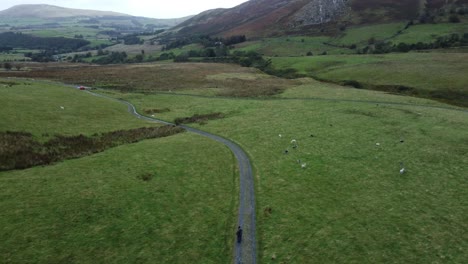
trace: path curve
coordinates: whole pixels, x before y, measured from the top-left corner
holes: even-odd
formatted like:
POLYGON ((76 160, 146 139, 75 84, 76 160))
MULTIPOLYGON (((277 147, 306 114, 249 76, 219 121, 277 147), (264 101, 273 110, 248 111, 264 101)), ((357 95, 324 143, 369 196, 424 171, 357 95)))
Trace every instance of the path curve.
MULTIPOLYGON (((221 143, 228 147, 233 153, 237 159, 240 175, 238 226, 241 226, 243 230, 242 242, 238 244, 235 234, 235 230, 233 230, 234 250, 234 264, 255 264, 257 256, 256 249, 256 224, 255 201, 254 178, 251 163, 249 157, 241 147, 235 143, 229 140, 207 132, 187 126, 181 125, 186 131, 201 135, 221 143)), ((129 112, 138 118, 149 121, 161 123, 167 125, 175 125, 175 124, 154 118, 144 116, 138 113, 134 105, 127 101, 95 93, 90 91, 85 91, 94 96, 110 99, 127 105, 129 112)))

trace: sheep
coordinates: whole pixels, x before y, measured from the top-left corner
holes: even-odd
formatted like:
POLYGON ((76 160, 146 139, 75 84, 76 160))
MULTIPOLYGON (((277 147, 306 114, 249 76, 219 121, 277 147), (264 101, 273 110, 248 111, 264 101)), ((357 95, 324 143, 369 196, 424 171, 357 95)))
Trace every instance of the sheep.
POLYGON ((400 173, 400 174, 404 174, 406 172, 403 162, 400 162, 400 168, 401 166, 400 173))
POLYGON ((301 166, 302 169, 305 169, 307 165, 306 163, 302 163, 301 166))
POLYGON ((294 138, 292 141, 291 139, 291 144, 292 144, 294 149, 298 148, 297 147, 297 142, 294 138))
POLYGON ((282 138, 282 134, 277 135, 281 138, 282 138))
POLYGON ((63 111, 65 108, 64 106, 60 106, 60 107, 63 111))

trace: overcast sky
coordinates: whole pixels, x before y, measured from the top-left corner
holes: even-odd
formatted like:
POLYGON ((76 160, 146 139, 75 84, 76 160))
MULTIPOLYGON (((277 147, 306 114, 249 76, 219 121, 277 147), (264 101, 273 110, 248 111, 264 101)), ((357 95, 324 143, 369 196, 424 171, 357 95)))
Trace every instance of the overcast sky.
POLYGON ((208 9, 221 8, 228 8, 236 6, 243 2, 247 2, 247 0, 0 0, 0 11, 11 7, 15 5, 24 4, 47 4, 71 8, 88 9, 119 12, 136 16, 142 16, 156 18, 177 18, 197 14, 208 9))

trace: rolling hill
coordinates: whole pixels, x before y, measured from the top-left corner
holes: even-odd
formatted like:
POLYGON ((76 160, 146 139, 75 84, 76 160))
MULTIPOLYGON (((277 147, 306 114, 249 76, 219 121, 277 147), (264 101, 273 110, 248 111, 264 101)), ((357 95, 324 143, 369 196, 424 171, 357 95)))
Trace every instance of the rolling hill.
POLYGON ((233 8, 208 10, 180 24, 174 28, 179 34, 206 34, 227 36, 231 35, 244 34, 250 37, 260 37, 299 33, 321 33, 336 30, 343 25, 356 25, 397 21, 405 21, 415 19, 425 11, 449 7, 455 5, 468 4, 468 0, 426 0, 409 0, 405 1, 387 0, 258 0, 252 0, 233 8))
POLYGON ((75 9, 67 8, 56 6, 43 4, 33 5, 29 5, 17 5, 5 10, 0 11, 0 18, 22 18, 20 17, 39 18, 45 19, 52 18, 77 17, 79 16, 92 17, 117 16, 131 16, 126 14, 108 11, 102 11, 79 9, 75 9))
POLYGON ((131 16, 131 15, 116 12, 66 8, 52 5, 38 4, 40 5, 18 5, 2 11, 0 11, 0 24, 4 24, 0 27, 0 31, 7 31, 11 30, 18 31, 41 29, 53 29, 67 27, 82 27, 107 30, 113 28, 119 31, 144 31, 150 29, 170 28, 189 18, 161 19, 131 16))

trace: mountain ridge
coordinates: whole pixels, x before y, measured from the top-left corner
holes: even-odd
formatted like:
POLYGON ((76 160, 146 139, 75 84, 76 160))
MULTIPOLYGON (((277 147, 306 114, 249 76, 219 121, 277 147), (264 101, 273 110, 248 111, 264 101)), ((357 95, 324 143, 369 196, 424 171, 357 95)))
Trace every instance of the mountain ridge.
POLYGON ((116 16, 120 17, 125 16, 129 17, 132 15, 110 11, 102 11, 86 9, 78 9, 62 7, 53 5, 43 4, 25 4, 21 5, 16 5, 7 9, 0 11, 0 17, 5 17, 9 18, 14 17, 22 17, 45 18, 55 18, 78 17, 82 16, 91 17, 116 16))
POLYGON ((338 30, 339 26, 379 23, 385 23, 397 21, 409 21, 417 18, 426 9, 435 9, 451 5, 468 4, 468 0, 408 0, 404 1, 390 0, 250 0, 238 6, 227 9, 218 9, 208 10, 197 15, 176 26, 172 29, 179 34, 201 34, 227 36, 232 35, 246 35, 250 37, 263 37, 288 34, 308 34, 314 31, 323 33, 324 29, 330 25, 334 26, 334 30, 338 30))

